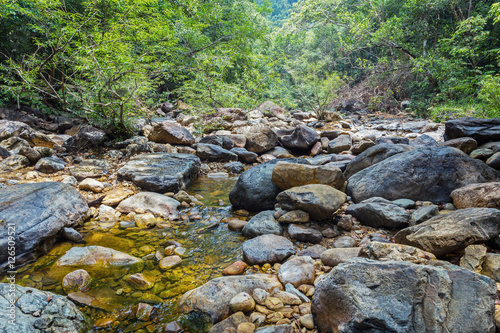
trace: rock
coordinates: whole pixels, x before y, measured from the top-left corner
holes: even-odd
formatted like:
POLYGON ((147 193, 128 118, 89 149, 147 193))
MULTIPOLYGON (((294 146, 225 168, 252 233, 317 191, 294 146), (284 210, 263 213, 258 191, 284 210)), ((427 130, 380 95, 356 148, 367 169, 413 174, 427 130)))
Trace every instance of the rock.
POLYGON ((239 275, 243 274, 247 267, 247 265, 245 262, 241 261, 237 261, 224 269, 222 273, 224 275, 239 275))
POLYGON ((163 121, 165 122, 155 123, 151 132, 148 137, 149 140, 158 143, 168 144, 191 145, 195 143, 195 140, 191 133, 186 129, 182 127, 176 125, 176 122, 168 121, 163 121))
POLYGON ((0 147, 0 158, 4 159, 10 156, 11 156, 11 154, 6 148, 2 147, 0 147))
POLYGON ((312 228, 306 227, 300 225, 290 224, 288 228, 288 233, 291 239, 301 241, 299 242, 318 243, 322 242, 323 237, 320 231, 312 228))
POLYGON ((314 259, 319 259, 321 255, 326 249, 324 246, 317 244, 316 245, 310 246, 305 249, 301 251, 296 255, 301 256, 309 256, 314 259))
POLYGON ((153 288, 154 284, 154 281, 150 281, 152 280, 147 276, 141 273, 137 273, 129 276, 126 280, 129 284, 130 284, 135 288, 141 290, 147 290, 153 288))
POLYGON ((343 215, 340 219, 337 224, 337 226, 344 230, 348 231, 352 230, 353 224, 353 222, 352 215, 343 215))
POLYGON ((103 167, 94 165, 81 165, 77 166, 73 166, 69 168, 70 170, 70 174, 78 180, 80 181, 85 179, 88 178, 99 178, 107 174, 107 169, 103 167))
POLYGON ((30 163, 29 159, 24 156, 18 155, 13 155, 9 157, 0 162, 0 173, 5 172, 9 172, 22 169, 29 166, 31 164, 30 163))
POLYGON ((299 210, 294 210, 287 212, 280 216, 278 220, 279 223, 308 223, 310 219, 309 214, 303 211, 299 210))
POLYGON ((310 165, 300 164, 285 162, 278 162, 273 170, 271 178, 272 182, 282 190, 286 190, 293 187, 311 184, 321 184, 328 185, 340 190, 344 188, 346 183, 345 178, 342 172, 339 168, 333 166, 325 165, 314 166, 310 165))
POLYGON ((21 137, 28 133, 33 132, 32 128, 23 122, 6 120, 0 120, 0 141, 6 140, 11 137, 21 137))
POLYGON ((434 147, 430 148, 421 148, 408 152, 398 154, 363 170, 350 177, 346 192, 351 195, 354 202, 359 202, 372 197, 383 197, 390 200, 403 198, 415 200, 438 202, 450 202, 450 193, 455 189, 469 184, 496 181, 500 181, 500 173, 482 162, 472 159, 459 150, 449 147, 434 147))
POLYGON ((234 231, 238 231, 243 229, 244 227, 248 222, 243 220, 235 219, 233 219, 228 222, 228 229, 234 231))
POLYGON ((264 158, 267 154, 267 156, 276 158, 281 159, 292 158, 294 157, 287 149, 278 146, 264 153, 266 154, 261 157, 264 158))
POLYGON ((263 235, 246 241, 242 244, 244 261, 252 265, 259 264, 280 262, 287 258, 291 255, 295 253, 295 249, 292 243, 287 239, 281 236, 273 235, 263 235))
POLYGON ((164 328, 163 333, 180 333, 184 330, 183 328, 178 321, 172 321, 174 322, 167 323, 164 328))
POLYGON ((255 302, 253 298, 248 293, 244 292, 243 292, 236 295, 231 299, 230 303, 230 307, 233 312, 237 312, 241 311, 244 312, 248 312, 252 311, 255 307, 255 302))
POLYGON ((74 135, 63 143, 63 148, 68 152, 77 152, 83 149, 100 146, 102 144, 108 139, 104 131, 98 129, 91 126, 84 126, 79 128, 75 135, 74 135))
POLYGON ((265 101, 259 105, 258 110, 262 111, 266 116, 276 117, 277 118, 282 120, 285 118, 284 113, 284 109, 273 102, 271 101, 265 101))
POLYGON ((116 188, 112 190, 108 192, 107 192, 103 200, 102 199, 102 204, 110 206, 114 206, 119 204, 122 200, 123 201, 135 193, 131 190, 124 188, 116 188))
POLYGON ((101 193, 104 189, 104 184, 99 181, 96 180, 91 178, 86 178, 78 186, 80 190, 92 191, 96 193, 101 193))
POLYGON ((312 303, 312 312, 319 332, 360 332, 368 330, 377 332, 494 332, 494 301, 496 297, 496 288, 494 282, 488 278, 452 265, 437 266, 419 265, 407 262, 379 262, 359 258, 337 266, 318 283, 312 303))
POLYGON ((111 222, 114 221, 118 221, 121 215, 121 213, 113 208, 109 206, 104 205, 100 205, 99 210, 98 217, 97 217, 99 221, 107 221, 111 222))
POLYGON ((235 153, 238 157, 239 160, 244 163, 253 163, 257 161, 258 154, 249 151, 244 148, 234 148, 230 150, 230 152, 235 153))
POLYGON ((0 331, 5 333, 24 332, 87 332, 90 328, 89 322, 82 312, 70 301, 66 297, 49 292, 7 283, 0 283, 0 316, 5 319, 0 321, 0 331), (11 303, 10 300, 15 301, 11 303))
POLYGON ((281 325, 266 326, 264 327, 259 328, 254 332, 257 333, 291 333, 295 332, 293 326, 287 324, 283 324, 281 325))
POLYGON ((290 135, 285 135, 281 137, 281 142, 284 147, 292 149, 305 150, 309 149, 320 139, 320 135, 316 132, 308 127, 304 125, 297 125, 293 131, 290 135))
POLYGON ((218 322, 229 315, 231 310, 229 304, 232 298, 238 294, 244 292, 250 294, 257 288, 263 289, 269 291, 277 288, 281 290, 283 288, 277 277, 273 275, 261 274, 256 275, 230 276, 216 278, 199 287, 184 294, 179 302, 179 309, 185 313, 193 311, 204 313, 209 315, 212 323, 218 322))
POLYGON ((353 146, 352 145, 351 152, 352 154, 357 155, 367 150, 367 149, 376 145, 372 140, 363 140, 353 146))
POLYGON ((393 201, 391 201, 395 204, 396 204, 401 207, 407 209, 411 209, 415 208, 416 204, 415 201, 408 199, 398 199, 393 201))
POLYGON ((419 224, 426 221, 435 216, 439 215, 439 211, 438 206, 434 205, 429 205, 427 206, 423 206, 415 210, 411 215, 410 221, 410 225, 414 225, 419 224))
POLYGON ((229 317, 223 320, 211 327, 208 333, 237 333, 237 329, 241 324, 248 323, 248 321, 243 312, 236 312, 229 317))
POLYGON ((437 142, 430 136, 426 134, 423 134, 414 139, 409 142, 409 145, 416 148, 427 147, 432 147, 437 145, 437 142))
MULTIPOLYGON (((7 249, 8 243, 8 226, 14 226, 18 240, 16 244, 16 264, 20 264, 28 260, 36 258, 55 243, 58 234, 64 227, 75 227, 81 225, 87 217, 89 209, 85 200, 75 189, 68 185, 54 182, 22 184, 0 190, 0 221, 4 221, 0 225, 0 248, 7 249)), ((2 251, 0 255, 0 267, 6 267, 8 256, 7 251, 2 251)))
POLYGON ((248 323, 241 323, 237 328, 237 333, 254 333, 255 331, 255 325, 252 323, 246 322, 248 323))
POLYGON ((198 143, 196 146, 196 154, 201 160, 205 160, 213 162, 228 161, 234 161, 238 160, 238 155, 227 150, 219 146, 214 144, 198 143))
POLYGON ((240 162, 232 162, 224 164, 224 168, 228 173, 235 174, 240 174, 244 171, 244 167, 242 163, 240 162))
POLYGON ((78 184, 78 182, 75 177, 71 176, 63 176, 61 182, 61 183, 76 187, 78 184))
POLYGON ((479 144, 486 143, 492 141, 500 141, 500 118, 488 119, 481 119, 470 117, 466 117, 447 121, 445 124, 445 140, 467 137, 473 138, 479 144))
POLYGON ((134 220, 138 228, 146 229, 147 228, 151 228, 157 225, 157 221, 153 214, 149 213, 145 213, 147 214, 139 214, 135 215, 134 220))
POLYGON ((271 129, 267 127, 257 128, 245 135, 247 140, 245 147, 247 150, 255 153, 260 154, 272 149, 278 144, 278 137, 271 129))
POLYGON ((471 208, 455 211, 434 217, 429 220, 418 225, 407 228, 400 231, 395 235, 395 241, 399 243, 414 246, 435 254, 437 257, 463 249, 469 245, 487 241, 499 235, 500 231, 500 210, 489 208, 471 208))
MULTIPOLYGON (((487 248, 483 245, 470 245, 465 248, 464 254, 460 260, 459 266, 463 268, 474 272, 480 274, 482 271, 482 267, 487 255, 487 248)), ((492 277, 491 275, 488 276, 492 277)))
POLYGON ((245 225, 242 230, 242 235, 248 238, 252 238, 263 235, 268 234, 281 235, 283 232, 283 228, 275 219, 273 215, 274 211, 264 211, 259 213, 250 219, 245 225))
POLYGON ((158 192, 176 192, 187 187, 192 182, 197 178, 201 164, 199 157, 187 154, 154 153, 152 154, 144 154, 133 157, 130 162, 118 170, 118 178, 132 181, 137 185, 146 190, 158 192))
POLYGON ((353 238, 349 236, 343 236, 336 239, 335 240, 333 244, 333 247, 336 248, 351 248, 356 246, 357 245, 357 241, 353 238))
POLYGON ((315 326, 312 314, 309 314, 299 317, 299 321, 302 326, 310 330, 314 329, 315 326))
POLYGON ((62 285, 65 292, 68 293, 74 291, 80 291, 85 292, 89 287, 90 282, 91 283, 92 279, 88 272, 82 269, 80 269, 69 273, 63 278, 62 285))
POLYGON ((491 167, 497 170, 500 170, 500 152, 496 152, 498 153, 494 153, 492 156, 487 159, 486 164, 491 167))
POLYGON ((437 258, 432 253, 424 251, 415 247, 400 244, 376 242, 377 241, 367 242, 364 246, 362 246, 358 256, 374 260, 383 261, 387 261, 391 260, 398 261, 406 261, 418 264, 427 264, 430 260, 434 260, 437 258))
POLYGON ((2 147, 6 149, 12 154, 19 154, 22 149, 31 148, 30 144, 27 141, 16 136, 14 136, 0 142, 0 147, 2 147))
POLYGON ((308 213, 313 220, 320 220, 331 219, 336 210, 339 209, 346 199, 346 195, 343 193, 327 185, 313 184, 315 185, 309 185, 294 187, 280 193, 276 199, 283 209, 288 210, 302 210, 308 213))
POLYGON ((477 149, 470 153, 470 157, 475 159, 486 160, 494 154, 493 150, 487 148, 483 148, 481 149, 477 149))
POLYGON ((178 255, 174 255, 172 256, 168 256, 161 259, 159 263, 159 267, 163 270, 167 270, 175 267, 181 264, 182 263, 182 259, 178 255))
POLYGON ((340 153, 344 151, 350 150, 352 145, 352 138, 349 136, 351 135, 343 134, 330 141, 327 149, 328 153, 336 153, 334 154, 340 153))
POLYGON ((143 260, 113 249, 100 246, 89 246, 85 247, 74 247, 69 250, 60 258, 57 261, 54 268, 60 269, 64 267, 82 269, 84 269, 95 278, 111 276, 121 276, 127 273, 136 273, 142 271, 144 264, 143 260))
POLYGON ((331 266, 336 266, 360 255, 361 249, 360 247, 353 247, 351 248, 337 248, 329 249, 323 252, 320 257, 324 265, 331 266))
POLYGON ((473 139, 468 137, 460 137, 462 138, 453 139, 443 142, 439 143, 438 146, 448 146, 456 148, 462 151, 466 154, 469 155, 472 151, 476 149, 478 145, 476 141, 476 140, 473 139))
POLYGON ((199 142, 199 143, 206 144, 211 144, 219 146, 226 150, 231 150, 234 146, 234 144, 232 140, 227 137, 218 135, 210 135, 202 138, 199 142))
POLYGON ((495 208, 500 209, 500 182, 491 182, 493 183, 471 184, 453 191, 450 195, 453 201, 454 206, 458 209, 461 209, 478 207, 495 208))
POLYGON ((486 256, 483 264, 481 273, 491 278, 497 282, 499 282, 500 280, 500 254, 494 253, 486 253, 486 256))
POLYGON ((61 238, 62 236, 62 238, 74 243, 81 244, 85 243, 80 233, 74 229, 66 227, 62 229, 61 238))
POLYGON ((240 120, 240 121, 244 121, 248 119, 246 113, 242 110, 238 108, 217 108, 216 116, 220 117, 224 120, 231 122, 234 122, 240 120))
POLYGON ((170 219, 176 219, 178 215, 177 209, 181 203, 167 196, 158 193, 150 192, 141 192, 139 193, 120 202, 120 203, 116 209, 122 213, 128 214, 132 212, 139 213, 147 212, 170 219))
POLYGON ((19 152, 20 155, 27 157, 30 161, 32 163, 37 163, 42 157, 42 156, 38 151, 34 149, 29 147, 30 148, 22 148, 19 152))
POLYGON ((278 272, 278 279, 285 285, 290 282, 294 287, 298 288, 301 284, 314 284, 315 274, 314 262, 311 257, 305 256, 294 256, 282 264, 278 272))
MULTIPOLYGON (((277 160, 273 160, 254 167, 242 173, 229 195, 230 201, 234 209, 245 209, 251 211, 273 210, 276 203, 276 197, 281 191, 278 186, 274 185, 271 180, 272 173, 275 166, 278 162, 277 160)), ((308 164, 308 162, 304 160, 295 159, 285 160, 289 162, 308 164)))
POLYGON ((380 162, 394 155, 399 154, 405 152, 411 151, 413 148, 407 145, 399 144, 395 144, 381 143, 369 148, 355 158, 348 164, 344 173, 345 177, 348 179, 353 175, 358 172, 362 170, 380 162))
POLYGON ((351 215, 360 221, 361 224, 377 228, 383 227, 386 228, 396 228, 400 229, 409 226, 410 214, 403 208, 387 200, 381 201, 376 201, 372 199, 379 199, 377 198, 371 198, 360 203, 351 205, 346 209, 346 213, 351 215))
POLYGON ((63 170, 66 164, 61 158, 54 156, 50 156, 52 157, 46 157, 39 160, 36 164, 34 168, 36 170, 43 173, 47 173, 48 174, 57 172, 63 170))

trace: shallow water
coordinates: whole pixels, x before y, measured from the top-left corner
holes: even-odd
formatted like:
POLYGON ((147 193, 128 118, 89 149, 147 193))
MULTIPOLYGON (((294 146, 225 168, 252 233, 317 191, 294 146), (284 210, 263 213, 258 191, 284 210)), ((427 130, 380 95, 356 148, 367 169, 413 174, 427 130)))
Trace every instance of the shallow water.
MULTIPOLYGON (((154 287, 146 291, 137 290, 127 283, 122 271, 108 272, 111 277, 99 276, 92 276, 93 281, 87 294, 96 298, 91 307, 80 307, 94 321, 113 323, 105 330, 116 332, 151 332, 160 331, 164 324, 177 318, 176 303, 185 292, 199 286, 216 277, 221 276, 222 270, 234 261, 241 259, 241 245, 243 238, 240 233, 228 230, 224 219, 234 216, 229 204, 228 195, 237 178, 223 179, 215 179, 201 178, 189 187, 187 192, 192 195, 199 194, 203 196, 203 206, 179 210, 181 215, 201 215, 203 219, 196 221, 172 221, 167 228, 140 229, 135 227, 121 228, 118 223, 112 224, 87 223, 80 231, 86 242, 85 246, 96 245, 108 247, 145 259, 145 267, 142 273, 155 281, 154 287), (182 256, 183 261, 180 266, 166 271, 160 269, 153 255, 157 250, 164 251, 166 240, 174 240, 182 244, 186 251, 182 256), (155 308, 151 320, 143 321, 131 318, 132 307, 141 302, 153 304, 155 308), (224 205, 219 206, 221 199, 224 205)), ((16 281, 21 285, 65 295, 61 285, 63 277, 76 268, 54 268, 55 262, 69 249, 74 246, 84 246, 65 242, 57 244, 48 254, 19 269, 16 281)), ((92 328, 93 332, 102 331, 97 328, 92 328)))

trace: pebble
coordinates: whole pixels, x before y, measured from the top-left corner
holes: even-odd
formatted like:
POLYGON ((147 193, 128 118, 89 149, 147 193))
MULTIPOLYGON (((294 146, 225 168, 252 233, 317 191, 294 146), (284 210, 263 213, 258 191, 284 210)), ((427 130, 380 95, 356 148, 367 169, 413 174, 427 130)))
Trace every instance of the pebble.
POLYGON ((237 311, 248 312, 253 311, 256 305, 254 299, 247 293, 243 292, 238 294, 231 299, 230 304, 231 310, 236 313, 237 311))
POLYGON ((310 330, 314 329, 314 323, 313 319, 312 314, 308 314, 301 316, 299 319, 300 324, 310 330))
POLYGON ((173 268, 181 264, 182 260, 179 256, 175 255, 173 256, 168 256, 160 260, 159 265, 159 267, 163 270, 165 270, 173 268))
POLYGON ((247 265, 245 262, 241 261, 237 261, 224 269, 222 273, 224 275, 239 275, 243 274, 247 267, 247 265))
POLYGON ((79 184, 78 188, 81 190, 92 191, 96 193, 99 193, 103 191, 105 187, 105 185, 101 182, 91 178, 86 178, 79 184))

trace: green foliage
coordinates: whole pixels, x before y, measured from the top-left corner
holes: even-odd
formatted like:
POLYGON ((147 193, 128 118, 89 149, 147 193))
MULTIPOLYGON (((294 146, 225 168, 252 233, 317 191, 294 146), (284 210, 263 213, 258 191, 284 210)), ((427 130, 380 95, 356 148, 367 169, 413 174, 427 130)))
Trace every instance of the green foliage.
POLYGON ((500 76, 485 75, 480 83, 481 87, 479 93, 479 98, 484 104, 483 112, 486 117, 491 118, 495 118, 500 117, 500 76))

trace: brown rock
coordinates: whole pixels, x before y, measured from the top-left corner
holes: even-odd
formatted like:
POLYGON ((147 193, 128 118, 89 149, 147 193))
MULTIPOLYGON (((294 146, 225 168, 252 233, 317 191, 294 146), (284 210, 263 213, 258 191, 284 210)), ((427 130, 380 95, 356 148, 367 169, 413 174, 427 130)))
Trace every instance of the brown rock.
POLYGON ((195 139, 189 131, 183 127, 177 126, 175 122, 167 121, 155 124, 152 131, 149 136, 149 140, 155 142, 160 143, 164 143, 184 145, 191 145, 195 143, 195 139))
POLYGON ((224 269, 222 273, 224 275, 239 275, 243 274, 247 267, 247 265, 245 262, 241 261, 237 261, 224 269))
POLYGON ((272 182, 278 186, 282 190, 286 190, 293 187, 311 184, 322 184, 331 186, 337 189, 344 189, 346 181, 342 171, 338 167, 327 165, 314 166, 310 165, 285 162, 278 162, 273 170, 271 178, 272 182))
POLYGON ((500 209, 500 182, 492 182, 490 183, 472 184, 455 190, 450 194, 454 205, 457 209, 472 208, 476 207, 495 208, 500 209))
POLYGON ((133 195, 134 193, 133 191, 128 189, 122 188, 116 188, 106 193, 106 194, 102 202, 102 204, 109 206, 113 206, 117 205, 122 201, 133 195))
POLYGON ((88 272, 82 269, 79 269, 67 274, 63 279, 62 283, 64 291, 68 293, 72 291, 86 291, 92 279, 88 272))
POLYGON ((234 231, 238 231, 243 229, 243 228, 247 223, 247 221, 238 219, 232 219, 228 221, 228 229, 234 231))
POLYGON ((171 256, 168 256, 160 260, 159 265, 162 270, 165 270, 173 268, 181 264, 182 260, 179 256, 175 255, 171 256))

